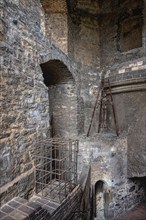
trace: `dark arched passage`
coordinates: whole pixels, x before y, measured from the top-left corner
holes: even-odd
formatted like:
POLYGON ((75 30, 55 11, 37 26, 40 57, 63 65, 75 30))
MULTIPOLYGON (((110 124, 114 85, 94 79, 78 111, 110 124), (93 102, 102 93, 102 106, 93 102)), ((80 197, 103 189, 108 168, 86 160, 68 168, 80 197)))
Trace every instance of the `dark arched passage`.
POLYGON ((49 87, 50 86, 60 84, 73 84, 75 83, 72 75, 65 64, 62 61, 58 60, 51 60, 45 63, 41 64, 41 66, 43 73, 44 81, 45 85, 49 87))
POLYGON ((95 217, 99 218, 99 219, 103 220, 105 219, 104 216, 104 197, 105 183, 101 180, 100 180, 96 182, 95 187, 95 217))
POLYGON ((93 213, 95 218, 102 220, 109 220, 113 218, 112 213, 113 212, 109 212, 109 205, 111 201, 112 195, 111 190, 107 183, 106 182, 102 180, 98 180, 93 187, 93 213))

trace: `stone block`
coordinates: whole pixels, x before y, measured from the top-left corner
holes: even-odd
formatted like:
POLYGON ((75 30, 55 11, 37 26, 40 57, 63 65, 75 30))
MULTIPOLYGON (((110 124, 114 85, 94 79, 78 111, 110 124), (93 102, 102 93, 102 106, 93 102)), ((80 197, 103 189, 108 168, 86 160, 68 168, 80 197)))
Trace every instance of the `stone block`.
POLYGON ((20 211, 16 210, 14 210, 14 211, 10 213, 10 217, 11 217, 18 220, 18 219, 21 220, 29 220, 29 217, 28 217, 20 211))
POLYGON ((0 211, 0 219, 1 219, 6 216, 6 212, 5 214, 4 212, 0 211))
POLYGON ((35 211, 35 210, 27 206, 26 207, 27 203, 26 202, 26 205, 21 205, 23 206, 18 207, 17 209, 26 215, 30 217, 34 215, 35 211))
POLYGON ((4 205, 1 209, 1 211, 7 214, 10 214, 14 209, 11 207, 7 205, 4 205))
POLYGON ((8 205, 13 208, 17 208, 22 205, 14 200, 13 200, 9 202, 8 205))

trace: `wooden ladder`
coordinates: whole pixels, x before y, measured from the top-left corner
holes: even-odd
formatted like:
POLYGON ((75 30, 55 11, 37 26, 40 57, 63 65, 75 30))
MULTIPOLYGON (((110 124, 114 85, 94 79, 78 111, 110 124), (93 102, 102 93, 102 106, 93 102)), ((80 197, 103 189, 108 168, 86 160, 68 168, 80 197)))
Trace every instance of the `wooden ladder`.
POLYGON ((110 97, 110 98, 112 109, 114 120, 115 128, 117 137, 118 135, 119 137, 119 130, 117 121, 116 116, 114 102, 112 92, 110 81, 108 78, 107 82, 103 79, 104 80, 101 80, 98 91, 95 103, 93 110, 91 119, 87 134, 87 138, 89 136, 93 121, 95 113, 97 106, 97 105, 100 106, 99 115, 98 134, 100 132, 102 124, 104 124, 104 121, 102 120, 105 120, 102 113, 107 110, 102 108, 104 107, 103 106, 105 101, 104 99, 106 98, 107 94, 107 90, 105 90, 105 83, 109 83, 108 84, 108 89, 110 97))
POLYGON ((89 136, 93 121, 95 113, 97 106, 98 105, 99 107, 101 100, 102 97, 101 97, 103 89, 104 89, 103 81, 102 79, 99 85, 99 89, 98 90, 96 99, 93 110, 90 123, 87 133, 87 138, 89 136))

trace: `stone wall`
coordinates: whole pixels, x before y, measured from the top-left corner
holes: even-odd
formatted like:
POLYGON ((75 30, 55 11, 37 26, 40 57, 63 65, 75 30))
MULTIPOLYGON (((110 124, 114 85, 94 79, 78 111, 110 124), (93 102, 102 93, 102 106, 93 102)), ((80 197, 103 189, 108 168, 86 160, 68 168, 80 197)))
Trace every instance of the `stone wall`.
POLYGON ((116 138, 116 135, 109 134, 99 135, 96 137, 80 139, 79 146, 79 162, 78 166, 81 173, 82 168, 87 164, 91 164, 91 185, 94 189, 96 183, 101 180, 106 183, 106 191, 110 193, 110 200, 108 206, 106 210, 106 215, 111 219, 130 209, 143 200, 145 196, 145 191, 143 183, 141 180, 137 180, 127 179, 127 138, 125 137, 116 138))
MULTIPOLYGON (((145 61, 146 41, 145 33, 146 31, 146 14, 145 3, 143 0, 139 1, 135 0, 134 1, 128 0, 124 1, 109 1, 107 0, 103 2, 99 1, 88 1, 86 0, 82 1, 78 0, 73 2, 71 1, 68 2, 68 10, 69 14, 68 23, 69 33, 68 37, 69 53, 70 57, 80 63, 81 83, 81 94, 84 104, 84 131, 86 134, 90 122, 92 113, 101 76, 106 73, 113 76, 111 80, 115 80, 116 77, 124 79, 123 73, 127 72, 128 78, 134 78, 129 71, 134 71, 139 69, 144 70, 139 74, 144 76, 145 63, 139 64, 145 61), (135 38, 133 41, 133 35, 135 38)), ((98 123, 94 123, 91 134, 97 133, 98 127, 98 123)), ((98 121, 97 114, 94 121, 98 121)))
POLYGON ((81 1, 79 0, 74 2, 70 1, 69 1, 68 5, 69 17, 69 55, 76 61, 81 63, 83 68, 85 69, 85 66, 90 66, 91 69, 99 67, 100 61, 100 54, 99 29, 99 25, 96 16, 96 14, 98 10, 98 5, 97 1, 86 1, 88 0, 81 1))
POLYGON ((63 85, 51 86, 49 89, 49 94, 50 100, 51 110, 50 114, 52 114, 52 128, 53 136, 57 136, 58 135, 62 137, 73 137, 77 135, 78 133, 78 131, 77 126, 78 128, 77 119, 77 100, 76 89, 74 85, 72 84, 65 84, 67 85, 63 85))
POLYGON ((91 17, 86 16, 88 17, 81 17, 80 20, 80 24, 77 26, 69 24, 71 25, 68 27, 72 28, 70 31, 71 39, 69 39, 69 43, 71 41, 73 41, 73 52, 70 47, 70 54, 76 61, 81 63, 83 67, 83 68, 90 66, 91 69, 99 67, 100 61, 99 37, 99 27, 98 22, 91 17))
POLYGON ((64 0, 61 1, 57 0, 41 0, 42 5, 45 11, 45 22, 46 32, 46 36, 48 36, 50 40, 56 44, 63 52, 67 54, 68 52, 68 23, 67 8, 66 1, 64 0))
MULTIPOLYGON (((146 58, 145 60, 146 52, 146 39, 145 35, 146 29, 146 12, 145 1, 130 1, 120 1, 114 4, 107 4, 107 2, 101 4, 101 11, 105 9, 105 16, 101 21, 101 27, 100 36, 104 43, 101 45, 101 62, 104 67, 105 65, 105 78, 109 78, 111 85, 118 125, 120 134, 126 133, 128 137, 128 177, 140 177, 145 176, 145 171, 144 169, 146 161, 140 152, 145 155, 144 146, 145 148, 145 113, 144 115, 145 104, 144 100, 146 89, 146 58), (131 20, 138 19, 142 19, 142 23, 140 22, 138 26, 135 22, 134 29, 133 30, 131 20), (119 34, 121 26, 127 32, 119 34), (139 45, 132 45, 134 40, 136 44, 139 40, 139 45), (122 49, 123 42, 127 48, 122 49), (135 158, 135 166, 133 163, 133 158, 135 158), (110 18, 106 20, 106 16, 110 18), (134 35, 135 39, 132 41, 133 37, 134 35), (137 31, 134 34, 133 31, 137 31)), ((108 105, 107 120, 108 129, 115 133, 115 126, 113 118, 113 114, 111 104, 108 105)))
POLYGON ((139 1, 135 0, 135 1, 128 0, 126 1, 120 1, 116 2, 105 1, 101 5, 100 10, 103 15, 100 19, 100 24, 101 22, 100 28, 101 50, 101 61, 102 65, 113 66, 125 62, 134 60, 145 56, 145 16, 144 1, 139 1))
POLYGON ((74 79, 72 75, 68 69, 63 63, 58 60, 51 61, 41 65, 43 73, 44 79, 44 83, 48 86, 49 90, 49 97, 50 115, 52 130, 52 135, 54 136, 58 135, 62 137, 69 137, 74 136, 78 134, 78 127, 77 116, 79 112, 77 110, 78 107, 77 102, 77 98, 78 94, 77 90, 77 86, 74 79))
MULTIPOLYGON (((91 116, 95 101, 98 88, 98 85, 102 72, 100 68, 100 39, 99 32, 100 30, 98 20, 96 15, 99 9, 97 1, 89 1, 85 0, 83 1, 77 0, 79 1, 68 1, 68 11, 69 15, 68 20, 68 45, 69 57, 74 60, 80 64, 79 68, 80 80, 81 80, 80 93, 83 101, 83 105, 84 123, 83 125, 84 133, 86 133, 91 119, 91 116)), ((97 130, 97 124, 94 124, 94 128, 92 131, 94 134, 97 130)))
POLYGON ((33 181, 32 174, 33 176, 32 164, 31 164, 27 149, 32 146, 33 143, 36 138, 48 136, 49 123, 48 110, 49 107, 48 102, 48 96, 47 89, 43 82, 43 77, 38 62, 39 55, 36 42, 39 38, 38 31, 43 34, 41 15, 41 8, 38 1, 14 1, 1 1, 3 12, 2 21, 4 25, 3 40, 1 45, 2 55, 1 64, 2 78, 2 115, 1 132, 2 136, 1 143, 2 144, 1 151, 1 193, 7 192, 5 195, 4 202, 15 196, 22 193, 26 198, 32 193, 33 187, 33 181))
MULTIPOLYGON (((145 103, 143 102, 144 98, 146 60, 145 59, 146 39, 145 35, 146 31, 146 14, 142 4, 139 12, 141 17, 141 10, 143 15, 142 34, 142 42, 138 38, 138 46, 142 43, 141 47, 133 49, 128 47, 128 51, 119 51, 117 41, 122 44, 117 35, 117 25, 116 20, 119 15, 118 5, 112 5, 113 1, 108 1, 100 2, 99 6, 96 1, 68 1, 68 18, 65 1, 48 1, 42 0, 42 7, 39 0, 2 0, 0 4, 2 9, 2 17, 0 25, 0 34, 2 58, 1 61, 2 79, 2 92, 1 155, 0 159, 1 163, 1 200, 2 204, 19 195, 28 198, 33 194, 34 187, 33 168, 28 151, 37 139, 44 139, 50 136, 50 125, 52 112, 55 110, 56 118, 56 127, 60 132, 63 137, 63 130, 68 135, 78 136, 78 133, 87 133, 96 99, 100 79, 104 75, 112 81, 111 83, 121 135, 128 131, 128 139, 120 137, 116 139, 109 131, 115 132, 113 121, 113 116, 111 110, 111 106, 108 107, 108 133, 97 139, 87 139, 81 138, 80 142, 79 151, 78 169, 80 174, 84 165, 91 164, 91 181, 93 186, 99 180, 104 180, 108 185, 113 195, 113 199, 109 207, 112 215, 116 216, 122 212, 132 207, 141 201, 144 195, 144 190, 141 186, 139 180, 127 180, 127 155, 128 157, 128 177, 145 176, 144 165, 144 152, 145 120, 144 113, 145 103), (57 81, 53 84, 52 78, 49 78, 49 84, 46 84, 46 79, 52 70, 48 65, 45 72, 41 66, 50 61, 54 61, 59 60, 67 69, 71 77, 71 81, 57 81), (133 157, 140 162, 133 166, 133 157), (61 50, 66 53, 69 48, 69 58, 61 50), (53 39, 57 46, 52 43, 49 38, 53 39), (58 18, 61 19, 58 28, 58 18), (45 5, 50 3, 51 7, 45 5), (135 168, 139 166, 139 171, 135 168)), ((98 112, 96 112, 91 132, 92 135, 96 134, 98 129, 98 112)), ((53 74, 60 77, 62 72, 64 71, 64 67, 59 70, 54 64, 53 74)), ((120 5, 124 5, 121 1, 120 5)))
MULTIPOLYGON (((120 136, 123 132, 127 135, 128 139, 128 147, 127 151, 128 155, 128 164, 127 168, 129 177, 143 177, 146 175, 144 167, 146 166, 145 156, 146 154, 144 149, 146 140, 145 136, 146 130, 145 131, 146 124, 145 115, 146 101, 145 103, 146 89, 146 62, 144 58, 143 60, 132 63, 118 70, 118 69, 111 71, 108 76, 111 83, 112 92, 114 101, 114 105, 116 114, 116 118, 120 136), (116 71, 120 73, 116 74, 116 71), (133 160, 135 161, 133 164, 133 160)), ((108 90, 108 97, 109 103, 108 101, 107 118, 107 129, 113 132, 116 132, 113 114, 112 107, 110 103, 110 96, 108 90)))
POLYGON ((2 204, 8 201, 15 196, 19 195, 28 198, 33 194, 33 189, 34 185, 33 180, 33 170, 28 149, 30 149, 36 140, 40 139, 44 139, 50 136, 50 126, 48 89, 44 83, 43 73, 39 65, 55 58, 62 61, 68 68, 76 82, 79 82, 75 63, 71 62, 57 47, 53 45, 45 35, 44 23, 43 22, 42 17, 44 13, 40 4, 39 1, 1 1, 2 15, 1 51, 2 53, 1 65, 2 95, 2 102, 1 145, 1 186, 0 190, 2 198, 1 200, 2 204))

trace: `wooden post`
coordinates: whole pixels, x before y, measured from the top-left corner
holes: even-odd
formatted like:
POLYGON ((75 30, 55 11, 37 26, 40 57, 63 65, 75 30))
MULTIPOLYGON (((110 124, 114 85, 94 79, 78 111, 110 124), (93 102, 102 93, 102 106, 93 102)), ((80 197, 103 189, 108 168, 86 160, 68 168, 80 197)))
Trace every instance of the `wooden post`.
POLYGON ((117 136, 119 136, 119 130, 116 118, 115 110, 113 98, 111 88, 109 79, 108 78, 109 89, 111 100, 112 107, 114 119, 115 127, 117 136))

